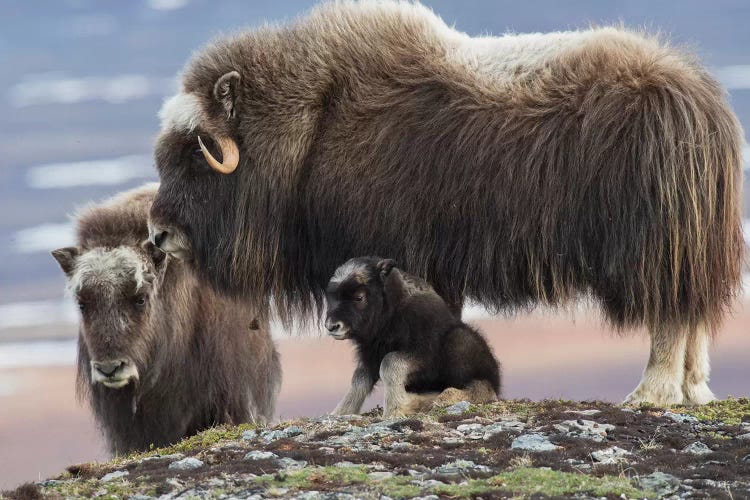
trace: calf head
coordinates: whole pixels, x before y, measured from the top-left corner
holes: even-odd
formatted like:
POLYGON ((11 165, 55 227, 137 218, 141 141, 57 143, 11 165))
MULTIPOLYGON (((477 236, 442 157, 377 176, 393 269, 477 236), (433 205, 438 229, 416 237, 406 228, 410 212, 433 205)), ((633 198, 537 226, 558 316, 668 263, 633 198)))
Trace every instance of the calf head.
POLYGON ((66 275, 68 291, 76 298, 80 311, 79 370, 89 371, 91 384, 102 384, 108 388, 118 389, 139 381, 147 366, 155 341, 155 333, 149 324, 159 278, 163 271, 165 254, 146 241, 142 246, 98 247, 87 249, 68 247, 55 250, 51 253, 66 275), (81 366, 88 361, 89 367, 81 366))
POLYGON ((390 259, 382 259, 375 257, 362 257, 349 260, 337 269, 328 284, 326 291, 327 312, 325 324, 329 334, 337 340, 349 338, 366 341, 377 331, 378 327, 390 318, 393 308, 399 301, 398 287, 394 287, 395 282, 401 282, 398 270, 394 268, 394 261, 390 259))

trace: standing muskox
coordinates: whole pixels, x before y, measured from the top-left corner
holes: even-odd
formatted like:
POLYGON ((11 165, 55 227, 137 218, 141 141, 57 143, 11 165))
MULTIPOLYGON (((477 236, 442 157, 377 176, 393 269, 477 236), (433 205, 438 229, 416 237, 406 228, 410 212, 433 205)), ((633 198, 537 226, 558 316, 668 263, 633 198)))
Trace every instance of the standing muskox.
POLYGON ((201 286, 192 273, 182 262, 167 257, 147 241, 147 215, 156 193, 156 186, 145 186, 87 210, 78 217, 78 246, 59 249, 51 252, 67 276, 69 290, 75 297, 81 310, 77 378, 79 395, 87 399, 113 453, 148 449, 150 445, 163 446, 216 424, 268 420, 272 418, 281 375, 278 355, 271 339, 267 322, 258 322, 250 309, 201 286))
POLYGON ((202 277, 218 289, 250 299, 265 289, 282 311, 307 311, 320 304, 327 278, 341 262, 358 255, 387 254, 412 273, 422 276, 457 310, 467 297, 491 308, 525 308, 538 303, 558 305, 584 295, 598 300, 608 321, 622 330, 646 324, 651 336, 651 355, 642 381, 626 401, 701 404, 713 398, 708 386, 708 345, 740 284, 743 241, 740 221, 741 131, 719 85, 694 59, 653 38, 615 27, 546 34, 472 38, 451 28, 425 7, 410 2, 328 2, 292 25, 264 28, 216 41, 193 58, 184 71, 181 92, 165 103, 155 157, 162 183, 152 210, 151 238, 161 249, 192 261, 202 277))

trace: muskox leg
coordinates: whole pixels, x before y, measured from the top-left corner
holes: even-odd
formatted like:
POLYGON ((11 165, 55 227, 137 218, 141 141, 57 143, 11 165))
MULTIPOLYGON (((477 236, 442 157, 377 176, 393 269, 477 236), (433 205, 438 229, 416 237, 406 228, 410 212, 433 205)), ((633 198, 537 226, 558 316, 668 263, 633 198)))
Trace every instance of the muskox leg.
POLYGON ((668 406, 683 403, 683 384, 685 368, 685 356, 688 337, 687 332, 677 329, 655 329, 650 332, 651 347, 649 360, 641 381, 637 388, 627 396, 624 403, 631 404, 649 403, 661 406, 668 406))
POLYGON ((406 388, 407 380, 411 372, 415 370, 414 361, 411 357, 397 352, 392 352, 385 356, 380 365, 380 377, 384 384, 385 393, 383 418, 388 418, 404 416, 414 411, 414 408, 422 406, 424 402, 417 394, 407 393, 406 388), (414 400, 419 398, 419 402, 414 400))
POLYGON ((334 415, 343 415, 358 414, 368 394, 372 391, 374 384, 372 378, 364 367, 358 365, 353 374, 349 391, 333 411, 334 415))
POLYGON ((708 386, 710 367, 709 351, 710 341, 710 336, 708 331, 705 327, 701 326, 692 330, 688 336, 684 367, 685 371, 683 385, 684 404, 693 405, 699 405, 707 403, 715 399, 714 395, 708 386))

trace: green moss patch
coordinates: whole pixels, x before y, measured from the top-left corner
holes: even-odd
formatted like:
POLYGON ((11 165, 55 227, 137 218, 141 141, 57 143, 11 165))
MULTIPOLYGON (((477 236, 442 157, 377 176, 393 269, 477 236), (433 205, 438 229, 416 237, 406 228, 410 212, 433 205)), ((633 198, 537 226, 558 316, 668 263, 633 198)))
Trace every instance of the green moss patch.
POLYGON ((456 498, 468 498, 494 491, 502 490, 525 495, 540 494, 554 496, 577 494, 592 494, 596 496, 623 495, 632 498, 656 497, 653 493, 641 490, 633 486, 630 479, 612 476, 595 477, 577 473, 569 473, 540 468, 520 468, 515 470, 499 474, 486 479, 471 480, 464 484, 452 484, 438 487, 433 489, 434 493, 456 498))
POLYGON ((730 397, 724 400, 716 401, 700 406, 680 406, 671 409, 675 412, 692 415, 700 420, 709 421, 720 421, 730 425, 738 425, 743 421, 750 421, 750 399, 730 397))

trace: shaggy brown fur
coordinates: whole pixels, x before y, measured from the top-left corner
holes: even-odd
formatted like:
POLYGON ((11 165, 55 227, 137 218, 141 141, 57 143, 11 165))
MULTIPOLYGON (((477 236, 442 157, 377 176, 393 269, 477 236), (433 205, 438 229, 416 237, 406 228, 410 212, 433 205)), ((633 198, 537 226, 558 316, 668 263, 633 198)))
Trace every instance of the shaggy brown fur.
POLYGON ((212 425, 253 421, 266 421, 272 418, 280 381, 279 358, 269 334, 268 322, 259 323, 251 310, 200 286, 193 273, 183 264, 142 243, 147 239, 147 215, 156 192, 156 186, 146 186, 84 211, 78 218, 78 246, 54 251, 54 255, 65 272, 82 310, 80 328, 77 378, 79 396, 88 400, 114 454, 169 444, 212 425))
POLYGON ((197 54, 184 71, 183 94, 194 97, 200 109, 188 128, 165 126, 154 153, 162 184, 151 214, 157 226, 189 244, 196 269, 218 289, 253 299, 258 289, 270 292, 283 312, 306 311, 321 300, 327 278, 340 263, 360 254, 391 255, 408 271, 424 277, 451 303, 459 305, 467 296, 490 308, 514 309, 540 303, 558 305, 585 293, 597 299, 610 322, 620 328, 646 324, 656 338, 682 337, 702 326, 715 331, 739 286, 743 244, 740 220, 741 130, 720 86, 697 61, 656 39, 613 27, 584 32, 577 43, 562 43, 546 52, 509 57, 507 44, 496 50, 503 64, 487 65, 488 49, 479 56, 466 55, 471 43, 420 6, 391 2, 327 3, 293 25, 258 30, 219 40, 197 54), (196 149, 198 136, 231 137, 240 147, 240 165, 232 175, 221 175, 211 170, 196 149), (239 76, 216 82, 234 70, 239 76))

